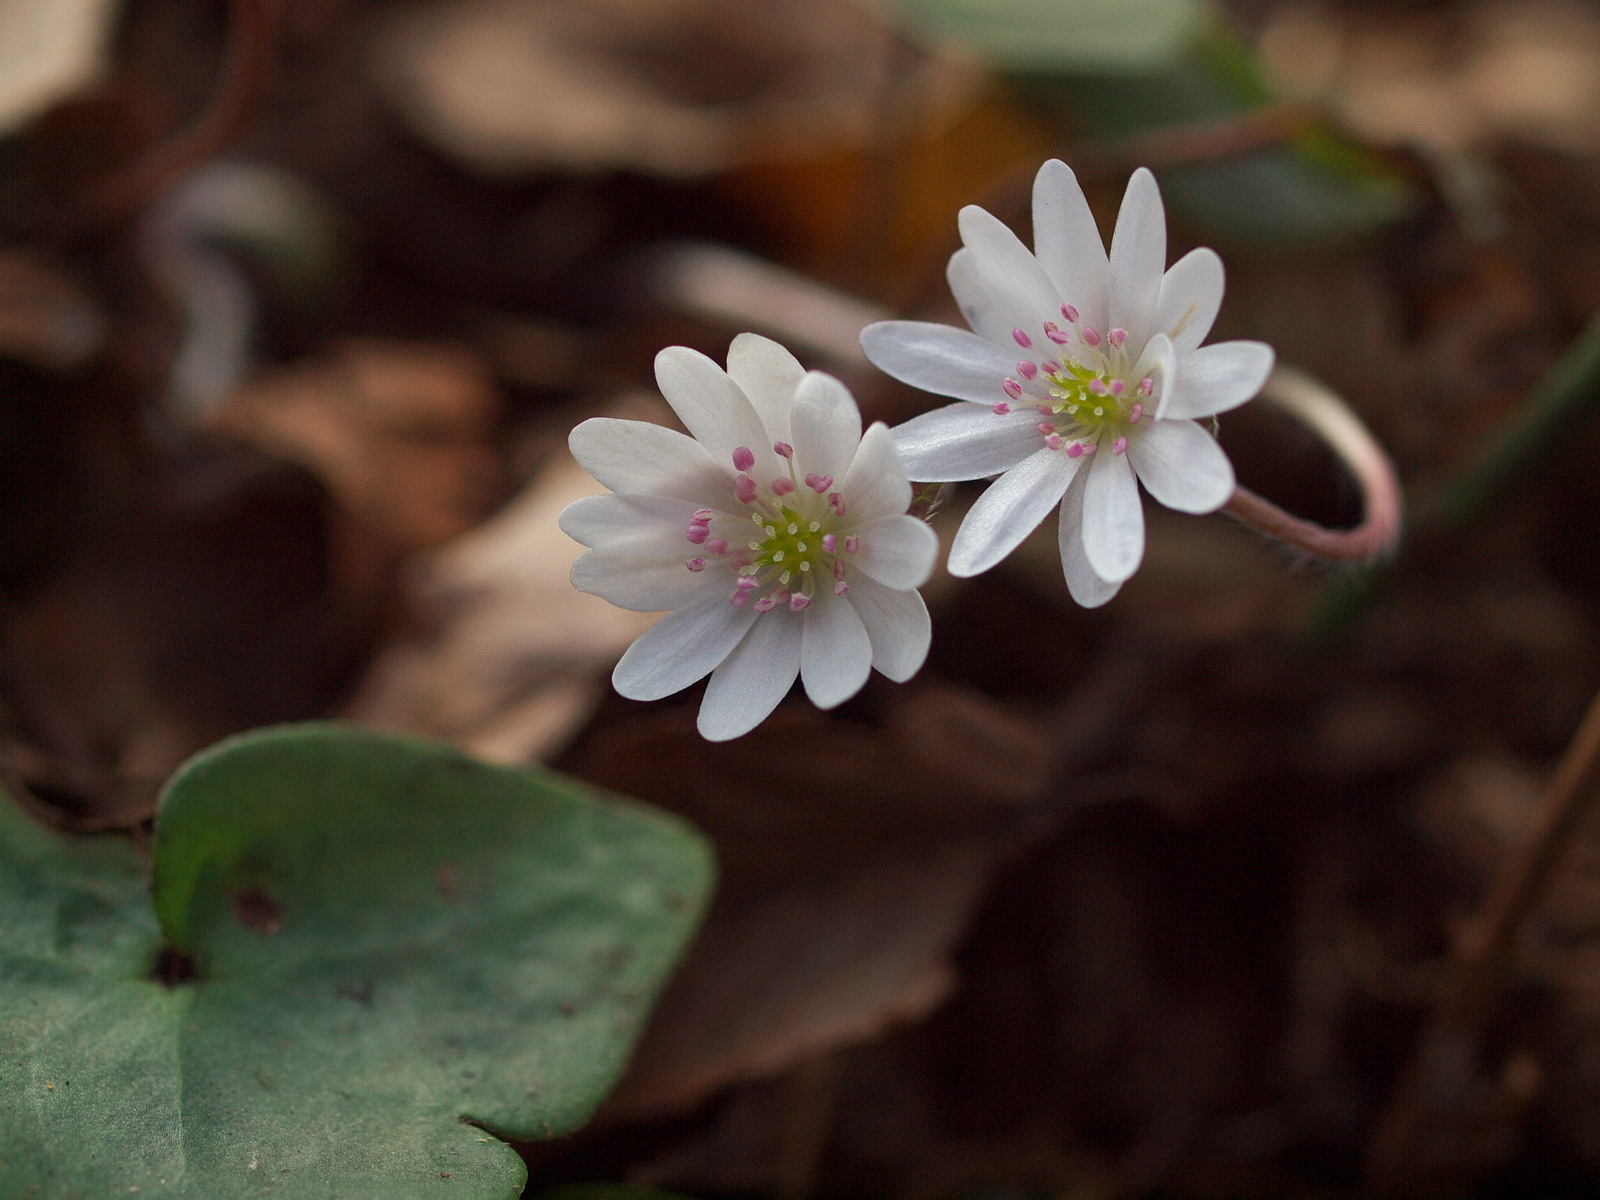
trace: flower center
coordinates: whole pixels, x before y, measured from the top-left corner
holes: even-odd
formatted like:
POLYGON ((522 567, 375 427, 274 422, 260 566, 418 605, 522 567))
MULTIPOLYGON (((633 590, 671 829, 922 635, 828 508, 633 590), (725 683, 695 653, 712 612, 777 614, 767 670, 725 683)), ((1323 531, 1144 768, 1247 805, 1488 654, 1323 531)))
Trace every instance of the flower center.
POLYGON ((1033 338, 1020 328, 1012 333, 1019 347, 1036 355, 1018 361, 1016 375, 1003 380, 1002 389, 1006 398, 992 405, 998 415, 1010 414, 1018 404, 1032 404, 1044 419, 1037 426, 1047 448, 1065 450, 1072 457, 1095 453, 1108 438, 1114 454, 1126 450, 1128 431, 1143 418, 1155 386, 1151 372, 1135 379, 1135 364, 1127 348, 1127 332, 1116 328, 1103 336, 1091 326, 1080 324, 1078 311, 1064 303, 1061 312, 1071 329, 1064 330, 1053 321, 1042 322, 1043 343, 1059 357, 1036 351, 1033 338))
MULTIPOLYGON (((738 502, 748 509, 754 537, 706 508, 694 513, 686 537, 737 575, 728 599, 736 608, 749 604, 762 614, 784 604, 797 613, 809 606, 818 588, 829 585, 837 596, 847 594, 847 557, 860 551, 860 537, 841 533, 846 505, 831 476, 811 474, 796 480, 792 448, 779 441, 773 450, 788 463, 788 474, 763 487, 748 474, 755 457, 747 447, 736 448, 732 458, 738 473, 734 489, 738 502)), ((699 573, 712 563, 706 556, 696 556, 685 563, 688 570, 699 573)))

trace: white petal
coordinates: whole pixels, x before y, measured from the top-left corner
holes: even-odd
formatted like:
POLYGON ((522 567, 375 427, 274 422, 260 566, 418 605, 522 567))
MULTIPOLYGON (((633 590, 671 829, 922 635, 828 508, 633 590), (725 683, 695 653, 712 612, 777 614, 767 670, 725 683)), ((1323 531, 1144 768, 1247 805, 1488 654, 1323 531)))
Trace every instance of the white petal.
POLYGON ((1106 298, 1109 271, 1107 253, 1092 213, 1071 169, 1059 160, 1050 160, 1040 168, 1033 186, 1033 233, 1036 256, 1062 297, 1078 310, 1081 320, 1100 329, 1106 328, 1106 298))
POLYGON ((843 478, 849 467, 862 436, 860 413, 855 401, 846 387, 832 376, 813 371, 804 376, 795 393, 792 422, 795 463, 800 472, 834 476, 836 480, 843 478))
POLYGON ((865 522, 883 516, 904 514, 911 502, 911 489, 889 429, 879 421, 868 428, 841 483, 836 485, 846 505, 846 516, 853 521, 865 522))
POLYGON ((1121 584, 1104 580, 1097 575, 1089 564, 1083 544, 1082 522, 1085 488, 1091 473, 1081 470, 1075 477, 1062 500, 1058 538, 1061 561, 1069 592, 1075 601, 1086 608, 1098 607, 1109 601, 1120 589, 1121 584))
POLYGON ((1037 450, 1040 444, 1037 419, 1030 411, 999 415, 969 403, 959 403, 926 413, 898 426, 891 431, 908 477, 923 482, 945 482, 985 478, 1007 470, 1037 450))
POLYGON ((1039 262, 1007 225, 980 207, 968 204, 958 214, 958 223, 964 246, 973 253, 980 275, 993 291, 1013 309, 1028 318, 1019 318, 1018 327, 1036 341, 1042 339, 1041 321, 1057 317, 1061 298, 1059 292, 1039 262))
POLYGON ((1154 176, 1142 166, 1130 178, 1119 214, 1110 249, 1110 283, 1108 303, 1108 325, 1128 331, 1128 341, 1140 346, 1154 331, 1153 321, 1165 265, 1166 237, 1163 205, 1154 176))
POLYGON ((1227 456, 1210 433, 1192 420, 1157 420, 1130 438, 1126 453, 1141 482, 1156 500, 1175 510, 1192 513, 1210 513, 1225 504, 1235 489, 1234 473, 1227 456))
POLYGON ((801 675, 808 697, 820 708, 831 708, 854 695, 864 684, 871 670, 872 648, 866 629, 854 606, 825 589, 816 595, 810 607, 803 612, 801 675))
POLYGON ((562 531, 579 543, 614 554, 659 555, 677 550, 680 544, 685 550, 684 559, 694 556, 694 546, 685 539, 692 515, 700 506, 689 500, 655 496, 627 496, 609 494, 584 497, 568 505, 560 514, 558 522, 562 531))
POLYGON ((731 464, 719 465, 699 443, 680 432, 644 422, 607 418, 591 418, 577 425, 568 437, 573 456, 595 479, 616 493, 664 495, 700 504, 716 502, 734 503, 734 474, 731 464))
POLYGON ((964 519, 954 541, 947 566, 952 576, 973 576, 989 569, 1013 550, 1041 522, 1050 509, 1058 503, 1082 460, 1069 457, 1064 451, 1041 449, 1001 476, 976 501, 964 519))
POLYGON ((659 389, 692 435, 704 446, 715 463, 732 465, 732 452, 739 447, 751 448, 757 462, 750 473, 763 483, 780 473, 765 424, 739 386, 710 358, 685 346, 669 346, 658 353, 654 365, 659 389))
POLYGON ((1221 304, 1225 282, 1222 259, 1213 251, 1203 247, 1192 250, 1166 271, 1161 284, 1152 331, 1165 333, 1173 342, 1176 351, 1181 357, 1199 347, 1210 330, 1221 304))
POLYGON ((938 538, 925 522, 913 517, 902 515, 885 517, 854 528, 853 533, 860 538, 858 553, 844 556, 847 567, 855 567, 890 588, 913 589, 925 583, 932 571, 938 552, 938 538))
POLYGON ((1170 338, 1165 333, 1157 333, 1149 339, 1131 375, 1132 380, 1152 379, 1154 389, 1155 403, 1146 407, 1157 418, 1161 417, 1174 394, 1178 369, 1178 359, 1170 338))
POLYGON ((713 590, 724 598, 732 589, 731 580, 725 572, 691 572, 685 564, 692 554, 648 557, 614 554, 592 549, 579 557, 571 569, 570 577, 573 587, 580 591, 600 596, 620 608, 648 612, 676 609, 713 590))
POLYGON ((1269 345, 1253 341, 1229 341, 1202 347, 1180 359, 1175 386, 1161 415, 1173 418, 1195 418, 1215 415, 1236 408, 1258 394, 1272 370, 1275 354, 1269 345))
POLYGON ((888 321, 871 324, 862 331, 860 340, 866 356, 879 369, 902 382, 932 393, 991 405, 1006 398, 1002 385, 1007 377, 1014 375, 1020 352, 1010 338, 1008 327, 1004 334, 1012 352, 977 334, 938 324, 909 321, 888 321))
POLYGON ((947 267, 946 276, 953 296, 972 330, 1006 353, 1008 362, 1016 362, 1009 357, 1012 351, 1021 352, 1013 339, 1012 330, 1025 327, 1039 318, 1030 306, 1019 306, 1011 291, 997 292, 980 268, 978 256, 968 249, 962 249, 953 254, 947 267))
POLYGON ((783 609, 760 616, 740 643, 712 673, 698 714, 697 729, 708 741, 724 741, 744 735, 764 720, 784 698, 798 675, 801 656, 802 621, 799 616, 783 609))
POLYGON ((1105 581, 1119 583, 1132 575, 1141 563, 1144 546, 1144 525, 1142 508, 1134 472, 1125 455, 1118 455, 1103 443, 1099 451, 1094 455, 1085 487, 1082 529, 1085 554, 1092 570, 1105 581))
POLYGON ((760 416, 768 434, 768 441, 791 442, 790 408, 797 387, 805 372, 798 360, 778 342, 753 333, 741 333, 735 337, 729 349, 727 373, 745 394, 760 416))
POLYGON ((728 601, 726 593, 718 589, 667 615, 643 634, 626 650, 613 673, 613 685, 620 694, 634 700, 655 700, 674 693, 704 677, 734 649, 758 615, 752 607, 734 608, 728 601))
POLYGON ((853 606, 867 631, 872 648, 872 666, 894 682, 904 682, 916 674, 926 660, 931 641, 931 621, 924 601, 918 591, 890 589, 870 578, 854 579, 845 598, 853 606))

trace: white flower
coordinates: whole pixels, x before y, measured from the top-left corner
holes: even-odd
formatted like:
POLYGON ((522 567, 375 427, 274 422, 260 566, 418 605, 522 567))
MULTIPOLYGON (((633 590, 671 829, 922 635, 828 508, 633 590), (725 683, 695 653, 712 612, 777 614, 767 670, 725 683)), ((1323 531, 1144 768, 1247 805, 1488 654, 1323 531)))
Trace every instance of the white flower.
POLYGON ((951 258, 947 280, 973 332, 923 322, 891 321, 867 326, 860 340, 870 360, 887 373, 914 386, 964 401, 917 417, 892 431, 910 478, 931 483, 1000 476, 973 505, 953 542, 948 569, 958 577, 982 573, 1006 556, 1060 503, 1060 547, 1067 584, 1074 598, 1087 607, 1105 603, 1138 568, 1144 551, 1144 521, 1136 479, 1160 502, 1179 511, 1204 514, 1223 506, 1235 489, 1231 463, 1198 420, 1232 409, 1258 393, 1273 365, 1273 350, 1260 342, 1234 341, 1203 347, 1223 294, 1223 263, 1211 249, 1195 249, 1163 273, 1166 250, 1164 215, 1156 179, 1141 167, 1128 183, 1108 257, 1082 191, 1066 164, 1052 159, 1036 176, 1033 198, 1034 254, 992 214, 970 205, 958 217, 964 247, 951 258))
POLYGON ((608 418, 589 419, 573 429, 569 445, 580 464, 615 493, 578 500, 560 515, 561 529, 590 549, 573 565, 573 586, 635 611, 674 610, 634 642, 615 668, 612 681, 621 695, 640 700, 659 699, 712 674, 699 713, 699 732, 712 741, 748 733, 775 708, 799 675, 812 702, 826 709, 857 693, 873 667, 900 682, 918 671, 928 652, 931 622, 917 588, 931 573, 938 541, 925 523, 906 514, 912 493, 888 428, 876 423, 863 434, 857 404, 839 380, 804 369, 781 345, 749 333, 731 343, 726 373, 706 356, 684 347, 668 347, 656 357, 657 383, 692 437, 656 425, 608 418))

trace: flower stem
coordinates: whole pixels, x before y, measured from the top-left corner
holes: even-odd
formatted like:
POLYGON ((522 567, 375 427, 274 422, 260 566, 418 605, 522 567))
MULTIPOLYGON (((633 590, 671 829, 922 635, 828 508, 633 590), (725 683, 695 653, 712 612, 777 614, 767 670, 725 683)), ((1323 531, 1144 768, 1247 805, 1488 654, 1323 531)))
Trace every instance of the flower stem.
POLYGON ((1341 398, 1307 374, 1282 365, 1273 371, 1260 398, 1291 414, 1318 433, 1346 465, 1363 493, 1363 521, 1350 530, 1333 530, 1291 514, 1245 487, 1238 487, 1223 510, 1267 536, 1318 558, 1334 561, 1372 561, 1395 548, 1401 529, 1401 492, 1392 464, 1375 439, 1341 398))
POLYGON ((1543 796, 1535 827, 1492 883, 1479 912, 1458 945, 1456 960, 1447 988, 1432 1010, 1409 1066, 1402 1073, 1367 1157, 1369 1179, 1383 1192, 1411 1186, 1429 1169, 1424 1137, 1436 1118, 1453 1109, 1458 1116, 1470 1101, 1482 1028, 1493 1014, 1512 971, 1513 954, 1557 876, 1579 831, 1600 802, 1600 697, 1594 697, 1543 796))

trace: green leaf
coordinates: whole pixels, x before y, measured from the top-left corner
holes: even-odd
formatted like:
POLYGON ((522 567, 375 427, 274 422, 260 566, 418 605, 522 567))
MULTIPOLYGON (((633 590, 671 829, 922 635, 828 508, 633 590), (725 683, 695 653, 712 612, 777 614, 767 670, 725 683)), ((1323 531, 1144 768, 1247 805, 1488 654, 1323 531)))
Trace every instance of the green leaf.
POLYGON ((201 754, 178 773, 163 797, 154 846, 154 918, 134 851, 118 842, 63 841, 0 804, 0 1195, 23 1197, 386 1197, 514 1197, 525 1182, 522 1160, 498 1136, 531 1140, 578 1128, 615 1082, 657 991, 688 939, 709 893, 712 868, 705 842, 678 820, 552 775, 487 767, 440 746, 317 724, 248 734, 201 754), (163 936, 193 960, 197 978, 170 986, 150 978, 162 954, 163 936))
POLYGON ((1151 71, 1166 65, 1181 53, 1209 11, 1205 0, 891 0, 908 26, 928 40, 957 43, 974 55, 1001 69, 1059 71, 1151 71))

